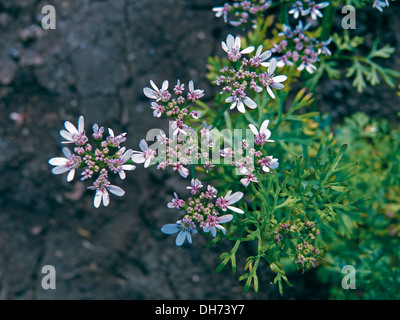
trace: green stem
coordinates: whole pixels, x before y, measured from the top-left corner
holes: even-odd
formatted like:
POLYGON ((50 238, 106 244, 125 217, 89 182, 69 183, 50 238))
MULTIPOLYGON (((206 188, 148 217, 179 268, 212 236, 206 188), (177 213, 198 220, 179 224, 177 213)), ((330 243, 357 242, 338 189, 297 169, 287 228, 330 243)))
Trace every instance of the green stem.
POLYGON ((331 1, 330 5, 325 8, 323 13, 322 24, 321 40, 324 41, 328 40, 330 37, 335 15, 334 14, 337 8, 335 7, 334 6, 332 2, 331 1))
POLYGON ((218 123, 227 109, 228 109, 230 105, 229 104, 225 104, 223 108, 221 108, 221 109, 214 120, 213 121, 211 125, 211 129, 213 129, 218 123))

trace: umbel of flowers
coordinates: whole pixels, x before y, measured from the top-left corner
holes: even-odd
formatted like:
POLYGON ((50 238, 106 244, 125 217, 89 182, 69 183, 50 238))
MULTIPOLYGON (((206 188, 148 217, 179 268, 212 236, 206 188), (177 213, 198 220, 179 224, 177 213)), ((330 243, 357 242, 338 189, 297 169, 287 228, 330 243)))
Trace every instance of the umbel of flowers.
POLYGON ((93 125, 93 134, 92 132, 93 143, 89 143, 89 139, 84 128, 84 117, 80 116, 78 122, 78 129, 69 120, 64 123, 65 129, 60 131, 60 136, 66 140, 61 143, 73 145, 72 152, 68 147, 63 147, 62 151, 65 157, 55 157, 49 160, 49 164, 55 166, 52 170, 52 174, 62 174, 68 172, 67 177, 68 182, 73 180, 77 170, 81 170, 81 181, 90 180, 94 181, 92 186, 87 188, 95 191, 94 206, 98 208, 102 202, 104 206, 108 206, 110 200, 109 193, 122 197, 125 193, 123 189, 113 184, 109 180, 109 175, 116 175, 121 179, 125 179, 126 175, 125 171, 130 171, 136 168, 131 159, 134 151, 120 145, 126 141, 126 132, 116 136, 112 129, 108 129, 108 136, 104 138, 104 127, 99 127, 97 124, 93 125))

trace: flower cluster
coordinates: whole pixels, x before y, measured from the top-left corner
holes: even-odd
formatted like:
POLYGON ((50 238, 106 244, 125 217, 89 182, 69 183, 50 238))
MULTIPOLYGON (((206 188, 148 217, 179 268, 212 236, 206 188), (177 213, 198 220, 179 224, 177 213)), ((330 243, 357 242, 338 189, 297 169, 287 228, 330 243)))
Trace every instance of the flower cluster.
POLYGON ((303 25, 302 21, 301 20, 293 31, 289 25, 283 25, 283 31, 277 35, 284 37, 278 44, 274 44, 274 48, 271 49, 272 52, 281 55, 278 59, 278 66, 285 66, 283 65, 291 66, 296 65, 299 71, 305 70, 310 73, 312 73, 318 68, 314 65, 319 59, 319 55, 322 54, 328 56, 332 54, 328 47, 331 42, 331 38, 326 41, 319 41, 315 38, 309 37, 304 32, 310 28, 310 24, 303 25))
POLYGON ((240 175, 245 175, 245 177, 240 180, 243 186, 248 187, 250 183, 258 183, 258 180, 256 176, 256 170, 265 173, 270 173, 272 169, 277 169, 279 165, 278 160, 272 156, 266 155, 264 153, 264 144, 274 142, 274 140, 270 140, 271 133, 268 128, 269 120, 265 120, 261 125, 259 131, 253 124, 249 124, 249 128, 254 135, 250 140, 245 139, 241 140, 240 147, 234 149, 230 148, 225 148, 219 151, 221 156, 228 159, 231 165, 236 167, 240 175))
POLYGON ((317 262, 317 259, 320 253, 320 250, 308 241, 304 241, 296 245, 296 250, 297 252, 295 264, 301 265, 302 269, 306 269, 311 267, 315 267, 317 262))
POLYGON ((94 201, 94 206, 99 208, 101 201, 105 207, 109 204, 109 192, 118 196, 123 196, 125 192, 119 187, 111 184, 108 177, 110 173, 118 174, 121 179, 125 179, 126 175, 125 172, 136 169, 131 159, 134 151, 120 146, 126 139, 126 132, 116 136, 112 129, 108 129, 108 136, 103 140, 104 131, 104 127, 99 127, 96 123, 93 127, 93 134, 94 144, 90 144, 84 128, 84 117, 80 115, 77 129, 71 122, 67 121, 64 124, 66 130, 61 130, 60 134, 65 140, 62 144, 74 144, 73 152, 65 146, 62 150, 65 157, 54 157, 49 160, 49 164, 55 166, 52 170, 52 174, 62 174, 68 172, 67 177, 68 182, 73 181, 77 169, 82 169, 81 176, 81 180, 94 179, 93 185, 87 188, 96 191, 94 201))
POLYGON ((157 169, 165 170, 168 167, 172 167, 174 171, 178 171, 180 175, 186 178, 189 174, 189 170, 185 166, 196 163, 202 157, 202 153, 199 149, 199 144, 195 130, 184 122, 201 118, 200 110, 190 110, 194 102, 200 99, 204 96, 204 90, 194 88, 194 83, 191 79, 188 84, 188 89, 185 93, 185 85, 178 80, 176 85, 172 88, 173 94, 168 91, 169 83, 166 79, 162 84, 161 89, 158 88, 152 80, 150 83, 152 88, 146 87, 143 91, 146 97, 155 100, 151 104, 153 111, 153 116, 159 118, 162 116, 171 117, 175 120, 170 122, 170 133, 169 138, 162 130, 158 131, 156 136, 158 143, 158 152, 148 145, 145 140, 141 140, 139 146, 142 151, 135 151, 132 158, 135 163, 144 163, 145 169, 151 165, 158 164, 157 169))
POLYGON ((168 89, 170 83, 166 80, 163 82, 160 90, 152 80, 150 82, 152 88, 146 87, 143 91, 147 98, 156 100, 151 103, 154 117, 160 117, 163 115, 181 120, 188 116, 194 119, 197 119, 201 117, 201 112, 196 110, 189 111, 191 104, 204 96, 204 90, 198 89, 194 89, 194 82, 191 80, 188 85, 188 91, 184 95, 185 85, 180 83, 179 79, 173 89, 175 95, 174 99, 168 89))
POLYGON ((176 193, 174 193, 175 198, 166 206, 169 208, 174 208, 185 212, 184 217, 173 224, 167 224, 162 227, 161 231, 166 234, 173 234, 178 233, 175 243, 180 246, 187 240, 190 245, 192 242, 192 234, 196 234, 200 230, 205 233, 209 233, 216 238, 218 230, 225 234, 227 230, 221 224, 230 222, 233 218, 233 214, 224 214, 229 210, 239 214, 244 214, 243 210, 232 205, 239 201, 243 198, 243 192, 238 192, 232 193, 231 189, 225 196, 218 196, 218 191, 215 187, 208 185, 205 191, 201 191, 203 186, 200 180, 196 179, 191 179, 191 185, 186 188, 190 190, 191 196, 186 200, 180 199, 176 193))
POLYGON ((259 93, 265 89, 273 99, 275 96, 271 88, 277 89, 281 89, 285 86, 281 83, 285 81, 288 77, 281 75, 276 77, 274 73, 277 66, 277 61, 272 58, 270 62, 266 61, 271 57, 271 51, 268 50, 263 52, 263 46, 261 45, 258 47, 254 56, 248 59, 242 58, 242 54, 248 54, 253 52, 255 48, 251 46, 241 50, 241 41, 240 37, 233 37, 230 33, 227 37, 226 42, 222 42, 222 48, 227 54, 229 60, 233 62, 238 62, 230 68, 226 66, 221 69, 214 83, 223 87, 221 93, 230 95, 225 100, 226 103, 231 103, 230 109, 237 108, 240 113, 245 113, 245 107, 252 109, 256 108, 257 104, 248 96, 248 92, 259 93), (268 72, 264 71, 259 67, 268 67, 268 72), (238 61, 240 58, 240 64, 238 61))
POLYGON ((292 14, 295 19, 297 19, 301 16, 305 16, 310 15, 313 20, 317 20, 318 18, 322 18, 323 16, 322 12, 320 10, 328 6, 329 6, 329 2, 323 2, 317 3, 314 1, 308 0, 304 0, 302 1, 297 1, 294 3, 289 11, 289 14, 292 14))
POLYGON ((251 22, 255 27, 257 15, 261 14, 267 10, 273 2, 270 0, 257 0, 259 1, 251 0, 240 0, 238 1, 234 1, 232 5, 225 3, 224 6, 218 7, 213 8, 216 17, 223 17, 225 23, 227 23, 229 15, 233 15, 234 19, 229 21, 230 24, 234 26, 244 26, 251 22))

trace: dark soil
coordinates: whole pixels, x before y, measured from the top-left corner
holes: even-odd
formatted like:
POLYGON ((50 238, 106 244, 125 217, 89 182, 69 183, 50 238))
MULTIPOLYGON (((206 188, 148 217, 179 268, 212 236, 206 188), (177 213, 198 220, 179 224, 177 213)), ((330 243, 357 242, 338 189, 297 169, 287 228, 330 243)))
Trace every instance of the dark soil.
MULTIPOLYGON (((176 218, 176 213, 166 207, 174 191, 185 189, 184 181, 174 173, 140 168, 130 173, 121 186, 127 192, 123 198, 112 197, 109 207, 93 208, 93 192, 86 190, 86 185, 80 182, 67 183, 64 176, 52 176, 48 158, 61 155, 59 131, 66 119, 76 123, 79 115, 85 115, 87 129, 96 122, 119 133, 128 132, 126 147, 137 150, 139 142, 149 129, 166 125, 153 117, 148 99, 142 94, 142 88, 148 86, 150 78, 159 84, 165 79, 175 84, 177 78, 186 83, 193 78, 197 88, 204 88, 209 100, 215 91, 205 78, 207 56, 221 54, 220 43, 232 29, 214 16, 210 9, 224 1, 198 0, 55 0, 49 1, 27 0, 0 0, 0 288, 0 299, 280 299, 277 288, 271 286, 272 274, 267 271, 260 275, 260 294, 242 294, 242 284, 237 281, 240 273, 234 275, 227 269, 216 275, 215 270, 221 250, 228 250, 231 243, 222 243, 209 249, 203 248, 209 238, 196 237, 192 246, 175 247, 173 237, 162 235, 160 227, 176 218), (46 4, 54 4, 57 14, 57 30, 42 30, 41 25, 41 8, 46 4), (57 270, 57 290, 45 290, 41 288, 42 266, 52 264, 57 270), (14 112, 22 115, 20 121, 12 120, 9 115, 14 112)), ((393 90, 384 85, 370 88, 362 95, 357 94, 348 80, 330 81, 324 80, 319 98, 321 110, 330 112, 337 122, 354 111, 363 110, 374 116, 392 119, 399 102, 393 90)), ((395 4, 366 29, 372 39, 379 35, 383 42, 399 48, 399 6, 395 4)), ((294 288, 287 288, 284 298, 328 298, 328 288, 319 283, 314 272, 290 275, 294 288)), ((368 10, 360 18, 363 24, 368 14, 378 18, 379 13, 368 10)), ((387 64, 400 66, 399 57, 397 53, 387 64)), ((245 257, 249 248, 243 247, 240 256, 245 257)))

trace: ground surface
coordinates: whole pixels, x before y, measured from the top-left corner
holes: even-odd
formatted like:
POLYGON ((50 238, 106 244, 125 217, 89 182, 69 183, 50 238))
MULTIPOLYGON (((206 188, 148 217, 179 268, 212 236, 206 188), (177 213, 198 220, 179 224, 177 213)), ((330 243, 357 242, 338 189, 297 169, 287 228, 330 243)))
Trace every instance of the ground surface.
MULTIPOLYGON (((185 82, 193 78, 197 87, 206 89, 208 99, 214 90, 205 79, 207 56, 221 53, 219 43, 231 29, 213 16, 211 7, 224 1, 198 0, 98 0, 39 1, 35 0, 0 0, 0 298, 5 299, 273 299, 280 298, 276 288, 270 287, 271 273, 261 275, 261 292, 257 295, 251 293, 244 295, 235 275, 228 270, 215 274, 220 249, 229 249, 230 244, 224 243, 209 250, 203 249, 206 240, 198 237, 191 247, 176 248, 171 237, 165 237, 159 227, 177 217, 165 205, 175 190, 185 187, 177 175, 138 168, 121 184, 127 195, 121 199, 113 197, 109 207, 94 209, 92 205, 93 193, 85 190, 85 186, 78 182, 67 184, 64 177, 52 175, 47 160, 60 154, 60 138, 58 133, 66 119, 76 123, 78 115, 84 115, 88 125, 96 122, 117 132, 129 132, 126 147, 135 149, 148 130, 160 126, 160 122, 154 119, 142 90, 152 78, 157 84, 167 78, 172 84, 178 78, 185 82), (57 30, 40 29, 41 8, 50 2, 57 9, 57 30), (57 290, 41 289, 41 267, 48 264, 54 265, 57 272, 57 290), (9 118, 12 111, 24 116, 19 123, 9 118)), ((392 118, 395 108, 391 103, 397 96, 383 85, 369 90, 363 95, 356 94, 349 81, 324 82, 319 98, 321 110, 331 112, 336 121, 356 110, 363 110, 374 116, 392 118)), ((368 27, 371 39, 379 35, 383 42, 398 47, 400 23, 396 16, 399 6, 381 16, 369 10, 377 25, 368 27)), ((285 298, 327 298, 327 288, 318 283, 312 271, 303 275, 291 275, 296 288, 288 290, 285 298)), ((369 18, 360 14, 360 26, 369 18)), ((390 63, 399 66, 398 54, 390 63)))

